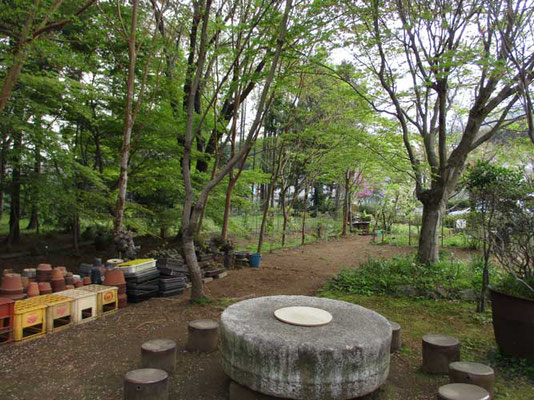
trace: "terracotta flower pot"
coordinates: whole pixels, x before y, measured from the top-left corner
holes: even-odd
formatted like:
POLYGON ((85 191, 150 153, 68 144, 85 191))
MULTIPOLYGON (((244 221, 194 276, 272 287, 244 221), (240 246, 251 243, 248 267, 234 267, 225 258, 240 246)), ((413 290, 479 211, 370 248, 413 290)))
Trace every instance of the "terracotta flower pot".
POLYGON ((65 290, 74 289, 75 289, 75 286, 73 285, 65 285, 65 290))
POLYGON ((89 285, 93 282, 91 282, 91 278, 89 277, 84 277, 82 283, 83 281, 83 285, 89 285))
POLYGON ((39 290, 41 295, 47 294, 51 294, 52 292, 52 288, 49 282, 39 282, 38 284, 39 290))
POLYGON ((67 271, 66 267, 62 266, 58 266, 57 268, 62 272, 63 276, 63 277, 67 276, 68 271, 67 271))
POLYGON ((124 275, 124 273, 121 269, 115 268, 107 271, 104 282, 105 285, 113 286, 126 283, 124 275))
POLYGON ((124 292, 124 294, 119 294, 118 297, 118 308, 123 308, 127 306, 127 296, 124 292))
POLYGON ((65 286, 65 281, 63 278, 55 280, 56 279, 52 279, 50 283, 52 288, 52 290, 54 293, 59 292, 65 290, 66 284, 65 286))
POLYGON ((56 267, 53 269, 52 276, 51 280, 64 280, 64 278, 63 271, 59 268, 61 267, 56 267))
POLYGON ((23 293, 23 286, 22 279, 20 274, 8 273, 3 276, 1 290, 2 294, 19 294, 23 293))
POLYGON ((40 295, 39 284, 35 282, 30 282, 28 286, 28 290, 27 291, 28 297, 34 297, 40 295))
POLYGON ((39 264, 37 268, 37 271, 52 271, 52 267, 51 264, 39 264))
POLYGON ((65 277, 65 281, 66 285, 74 285, 74 279, 71 273, 69 274, 71 274, 69 277, 68 273, 65 277))
POLYGON ((79 280, 75 282, 75 288, 83 287, 84 285, 82 281, 80 280, 79 280))

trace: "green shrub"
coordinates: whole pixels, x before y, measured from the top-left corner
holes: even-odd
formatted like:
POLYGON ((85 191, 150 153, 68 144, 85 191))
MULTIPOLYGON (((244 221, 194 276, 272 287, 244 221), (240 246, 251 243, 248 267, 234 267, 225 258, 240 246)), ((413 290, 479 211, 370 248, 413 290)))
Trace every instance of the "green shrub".
MULTIPOLYGON (((325 286, 324 290, 337 291, 348 294, 360 294, 369 295, 374 294, 404 296, 409 297, 434 298, 441 297, 453 299, 461 297, 459 293, 470 288, 475 293, 479 293, 481 282, 480 262, 476 260, 471 264, 452 259, 443 259, 432 265, 428 266, 417 263, 413 256, 400 256, 389 260, 377 259, 371 259, 362 266, 352 269, 344 269, 325 286)), ((495 275, 492 270, 492 278, 497 279, 495 275)))

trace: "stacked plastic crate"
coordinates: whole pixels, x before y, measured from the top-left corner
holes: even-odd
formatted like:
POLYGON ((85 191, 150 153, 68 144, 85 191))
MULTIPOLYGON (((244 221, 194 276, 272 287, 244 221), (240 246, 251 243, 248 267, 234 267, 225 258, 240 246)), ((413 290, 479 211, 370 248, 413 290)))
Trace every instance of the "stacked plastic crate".
POLYGON ((160 274, 156 266, 156 259, 136 259, 121 264, 117 267, 123 270, 126 281, 126 291, 128 299, 128 302, 139 302, 154 297, 158 296, 159 290, 159 278, 160 274))

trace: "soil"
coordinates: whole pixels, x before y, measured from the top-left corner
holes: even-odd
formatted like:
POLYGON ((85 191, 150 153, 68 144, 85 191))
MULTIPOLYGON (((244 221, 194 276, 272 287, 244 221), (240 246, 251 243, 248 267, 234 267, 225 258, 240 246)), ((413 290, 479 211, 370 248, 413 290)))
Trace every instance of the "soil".
MULTIPOLYGON (((259 269, 230 270, 227 277, 207 283, 206 292, 214 301, 204 305, 192 305, 188 302, 189 294, 168 298, 155 298, 139 304, 133 304, 106 317, 20 344, 10 344, 0 347, 0 396, 3 400, 62 399, 122 399, 122 377, 127 371, 140 367, 140 347, 143 342, 156 338, 169 338, 175 340, 178 346, 177 368, 170 381, 170 398, 178 400, 227 400, 229 381, 220 367, 218 352, 210 354, 196 354, 185 351, 188 321, 207 318, 218 319, 225 306, 238 299, 277 294, 295 294, 312 295, 329 279, 343 268, 356 266, 372 257, 388 257, 407 252, 408 248, 373 245, 370 237, 356 236, 265 254, 259 269)), ((395 355, 392 359, 390 375, 387 386, 392 387, 396 397, 386 398, 411 399, 410 386, 420 384, 412 381, 406 371, 417 367, 406 365, 401 356, 395 355)), ((436 387, 428 390, 428 397, 417 397, 424 399, 435 399, 436 387)), ((9 263, 19 269, 28 264, 27 260, 9 263)))

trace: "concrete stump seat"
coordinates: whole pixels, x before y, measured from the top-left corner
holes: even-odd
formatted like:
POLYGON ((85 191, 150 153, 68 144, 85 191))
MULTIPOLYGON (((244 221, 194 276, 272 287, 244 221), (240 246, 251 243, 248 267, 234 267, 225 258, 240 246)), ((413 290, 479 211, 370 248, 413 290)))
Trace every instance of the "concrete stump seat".
POLYGON ((479 386, 487 390, 493 399, 494 392, 493 388, 495 380, 495 374, 492 368, 483 364, 472 362, 454 362, 449 365, 449 378, 451 383, 465 383, 479 386))
POLYGON ((437 334, 431 334, 429 335, 425 335, 422 340, 423 366, 423 370, 428 373, 433 374, 448 374, 450 363, 460 360, 460 343, 458 339, 449 336, 437 334))
POLYGON ((124 400, 168 400, 168 375, 164 370, 149 368, 130 371, 124 376, 124 400))
POLYGON ((188 341, 186 347, 188 351, 195 351, 208 353, 217 350, 219 339, 219 325, 217 321, 211 320, 195 320, 188 323, 188 341))
POLYGON ((438 400, 490 400, 490 396, 487 390, 478 386, 469 384, 461 383, 453 383, 442 386, 438 389, 438 400))
POLYGON ((285 399, 312 400, 345 400, 360 397, 373 392, 385 382, 389 372, 391 337, 391 325, 383 316, 371 310, 346 302, 303 296, 268 296, 242 301, 227 308, 221 316, 221 351, 223 368, 233 381, 261 394, 285 399), (301 326, 279 321, 273 313, 280 308, 293 306, 312 307, 326 311, 332 315, 332 322, 319 326, 301 326))
POLYGON ((401 348, 402 344, 401 333, 401 327, 398 323, 391 321, 388 322, 391 324, 392 330, 391 349, 391 353, 397 352, 401 348))
POLYGON ((173 340, 165 339, 154 339, 142 344, 141 348, 142 358, 142 364, 143 368, 150 368, 161 369, 169 373, 173 373, 175 369, 176 359, 176 344, 173 340))

